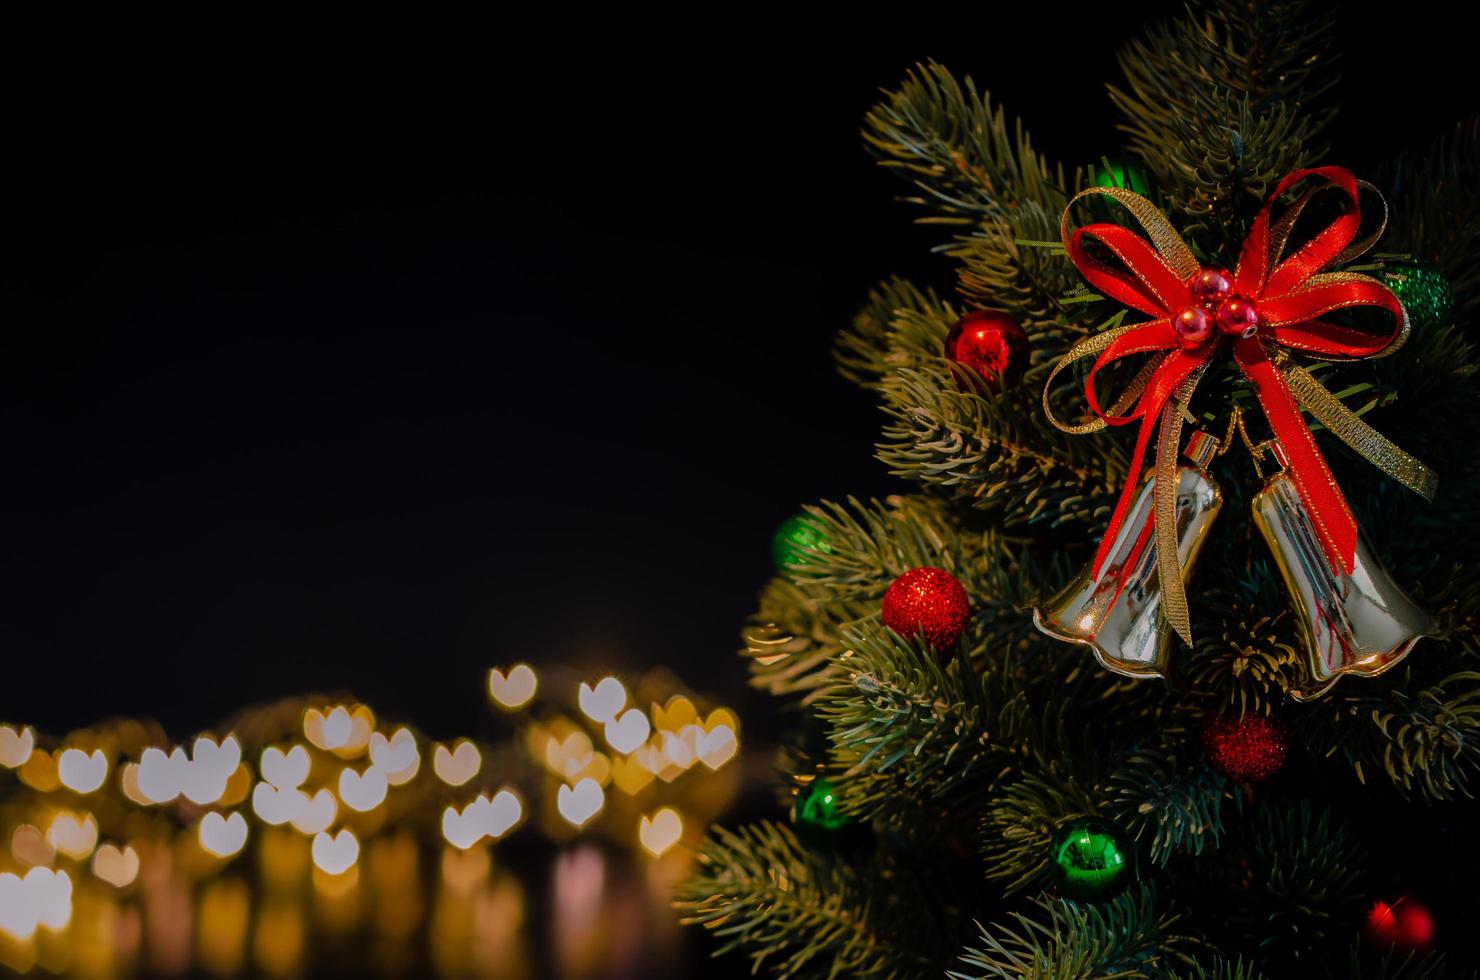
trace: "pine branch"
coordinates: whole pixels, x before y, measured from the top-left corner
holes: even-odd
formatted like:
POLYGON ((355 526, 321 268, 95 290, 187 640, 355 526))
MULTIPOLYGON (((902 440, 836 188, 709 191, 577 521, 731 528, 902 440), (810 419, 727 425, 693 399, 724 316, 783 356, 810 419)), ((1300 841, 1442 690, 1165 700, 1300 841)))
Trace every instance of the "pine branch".
POLYGON ((1010 126, 1003 108, 994 108, 987 92, 979 93, 970 77, 959 80, 937 62, 929 61, 916 65, 899 86, 866 114, 862 135, 865 143, 883 165, 910 180, 921 194, 906 200, 937 212, 943 223, 970 224, 985 216, 995 217, 1030 200, 1061 208, 1067 184, 1061 167, 1054 167, 1034 149, 1019 119, 1010 126))
POLYGON ((1009 670, 993 670, 976 677, 963 657, 946 666, 886 628, 850 630, 848 651, 838 659, 837 668, 848 671, 848 681, 826 690, 816 709, 833 744, 842 808, 860 818, 915 819, 921 806, 937 804, 963 789, 984 793, 996 771, 1004 766, 1020 731, 1023 700, 1009 679, 1009 670))
POLYGON ((1442 980, 1464 976, 1473 979, 1474 973, 1462 974, 1448 968, 1445 958, 1441 953, 1399 952, 1392 949, 1376 956, 1371 950, 1359 945, 1352 948, 1343 976, 1351 980, 1442 980))
POLYGON ((789 566, 763 590, 759 608, 743 632, 743 653, 750 661, 752 685, 782 696, 802 694, 802 704, 812 704, 839 675, 832 660, 847 648, 842 634, 845 627, 877 616, 880 599, 892 580, 908 569, 929 564, 956 572, 969 591, 982 585, 968 571, 974 548, 962 541, 938 503, 917 498, 895 497, 886 503, 875 501, 865 504, 850 498, 848 507, 829 501, 804 507, 822 538, 828 542, 828 550, 810 555, 804 564, 789 566))
POLYGON ((909 180, 919 193, 903 199, 931 212, 918 221, 958 228, 955 242, 945 250, 962 262, 962 294, 979 303, 1015 313, 1031 331, 1036 324, 1049 325, 1066 311, 1059 299, 1077 277, 1062 254, 1016 245, 1019 240, 1057 239, 1059 216, 1068 199, 1067 189, 1079 185, 1082 174, 1076 170, 1067 181, 1062 167, 1054 166, 1033 149, 1020 121, 1009 122, 1003 109, 993 107, 988 93, 979 93, 970 77, 959 79, 934 61, 921 64, 865 116, 863 138, 882 166, 909 180))
POLYGON ((1115 804, 1119 809, 1118 822, 1140 841, 1149 837, 1148 851, 1152 862, 1164 865, 1175 854, 1197 855, 1217 847, 1224 831, 1221 808, 1226 801, 1242 801, 1229 780, 1201 763, 1190 763, 1162 749, 1145 749, 1131 754, 1111 776, 1108 785, 1115 804))
POLYGON ((1249 206, 1265 196, 1280 177, 1326 153, 1320 138, 1335 112, 1309 108, 1337 82, 1327 53, 1332 19, 1301 0, 1245 0, 1234 3, 1200 3, 1181 18, 1152 26, 1143 39, 1129 44, 1118 57, 1126 85, 1109 87, 1110 98, 1123 113, 1131 150, 1151 169, 1189 237, 1199 242, 1207 254, 1224 254, 1243 237, 1249 206))
POLYGON ((840 638, 843 625, 876 613, 876 605, 855 601, 818 599, 799 586, 783 578, 775 578, 762 591, 759 608, 741 634, 745 645, 741 652, 750 661, 751 685, 777 696, 801 695, 801 704, 811 704, 837 676, 830 660, 845 649, 840 638))
POLYGON ((1382 243, 1382 249, 1406 252, 1435 261, 1450 279, 1462 314, 1475 312, 1480 302, 1480 167, 1480 114, 1463 121, 1450 133, 1436 141, 1425 154, 1405 153, 1396 159, 1385 176, 1391 219, 1382 243))
POLYGON ((854 317, 851 326, 840 331, 834 342, 834 358, 840 373, 846 378, 864 388, 879 389, 883 379, 901 359, 892 352, 891 328, 894 320, 902 314, 932 315, 938 311, 949 317, 955 315, 950 306, 941 300, 933 290, 922 290, 901 278, 893 277, 877 285, 870 293, 863 307, 854 317))
POLYGON ((1044 418, 1038 394, 1043 373, 1031 371, 1020 387, 993 399, 960 388, 946 359, 938 357, 896 372, 884 382, 885 409, 889 416, 877 456, 896 474, 947 494, 950 498, 984 511, 1001 512, 1004 529, 1032 523, 1052 527, 1068 523, 1091 524, 1104 519, 1127 466, 1118 442, 1080 437, 1059 432, 1044 418))
POLYGON ((1180 918, 1160 906, 1153 888, 1144 886, 1098 906, 1081 906, 1071 902, 1041 897, 1035 900, 1035 914, 1013 913, 1010 922, 995 926, 979 926, 981 948, 970 948, 960 957, 970 969, 948 972, 956 980, 1081 980, 1085 978, 1139 978, 1177 975, 1172 971, 1186 963, 1191 940, 1174 932, 1180 918))
POLYGON ((1333 930, 1345 930, 1353 920, 1362 897, 1358 887, 1365 862, 1362 846, 1348 824, 1324 809, 1315 811, 1307 800, 1295 804, 1260 807, 1246 828, 1242 844, 1231 856, 1242 858, 1234 888, 1237 894, 1228 902, 1227 924, 1243 937, 1236 948, 1259 951, 1260 958, 1307 961, 1314 952, 1323 950, 1333 930))
POLYGON ((699 853, 700 870, 679 885, 676 904, 686 924, 701 924, 723 943, 716 956, 736 949, 747 953, 756 971, 767 965, 778 978, 835 977, 905 978, 939 976, 945 954, 933 954, 932 945, 939 941, 928 913, 934 903, 921 894, 904 868, 853 863, 802 846, 789 828, 765 822, 731 831, 721 828, 712 831, 699 853))
POLYGON ((1245 963, 1241 956, 1231 961, 1219 955, 1213 959, 1209 965, 1198 962, 1191 963, 1183 976, 1188 980, 1268 980, 1267 976, 1258 970, 1254 962, 1245 963))
POLYGON ((1403 796, 1435 801, 1472 796, 1471 784, 1480 769, 1480 671, 1459 671, 1425 686, 1414 681, 1413 668, 1406 668, 1388 683, 1340 686, 1301 716, 1300 736, 1312 753, 1344 759, 1361 782, 1383 777, 1403 796))

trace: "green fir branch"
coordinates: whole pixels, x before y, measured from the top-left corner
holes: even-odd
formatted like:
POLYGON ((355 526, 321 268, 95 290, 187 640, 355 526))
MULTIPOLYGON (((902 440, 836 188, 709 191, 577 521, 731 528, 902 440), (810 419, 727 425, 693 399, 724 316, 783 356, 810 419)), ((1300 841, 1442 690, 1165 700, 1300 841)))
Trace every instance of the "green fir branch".
POLYGON ((1343 759, 1362 783, 1382 779, 1403 796, 1433 801, 1473 796, 1472 785, 1480 771, 1480 671, 1459 671, 1428 684, 1419 684, 1411 668, 1404 669, 1389 684, 1341 685, 1301 716, 1300 737, 1314 754, 1343 759))
POLYGON ((1219 4, 1200 4, 1181 17, 1151 26, 1143 37, 1124 48, 1118 58, 1125 82, 1109 87, 1110 97, 1122 113, 1131 150, 1153 172, 1186 236, 1198 242, 1207 255, 1234 255, 1251 211, 1286 173, 1323 158, 1326 148, 1320 138, 1335 112, 1312 108, 1337 82, 1328 49, 1333 19, 1303 0, 1267 0, 1219 4))
POLYGON ((1383 248, 1406 252, 1437 263, 1450 280, 1462 313, 1473 314, 1480 305, 1480 114, 1463 121, 1422 153, 1403 153, 1392 163, 1382 183, 1389 189, 1390 222, 1382 243, 1383 248))
POLYGON ((1082 980, 1086 978, 1129 978, 1170 977, 1187 961, 1187 951, 1194 943, 1176 931, 1180 917, 1161 906, 1152 887, 1145 885, 1100 905, 1082 905, 1046 897, 1035 898, 1033 913, 1014 912, 1006 923, 990 926, 978 925, 980 947, 969 948, 960 958, 969 969, 951 971, 946 975, 957 980, 1082 980))
POLYGON ((698 854, 699 871, 679 885, 675 905, 686 924, 700 924, 721 942, 716 956, 736 950, 746 953, 757 972, 765 965, 778 978, 866 977, 893 980, 941 975, 943 957, 929 951, 935 936, 927 915, 933 904, 914 887, 906 869, 851 862, 803 845, 789 828, 764 821, 735 830, 714 829, 698 854))
POLYGON ((1163 749, 1143 749, 1132 754, 1111 774, 1108 788, 1118 812, 1118 822, 1146 846, 1152 862, 1163 865, 1176 854, 1196 855, 1217 847, 1224 832, 1222 813, 1224 803, 1241 800, 1230 781, 1201 762, 1190 763, 1163 749))

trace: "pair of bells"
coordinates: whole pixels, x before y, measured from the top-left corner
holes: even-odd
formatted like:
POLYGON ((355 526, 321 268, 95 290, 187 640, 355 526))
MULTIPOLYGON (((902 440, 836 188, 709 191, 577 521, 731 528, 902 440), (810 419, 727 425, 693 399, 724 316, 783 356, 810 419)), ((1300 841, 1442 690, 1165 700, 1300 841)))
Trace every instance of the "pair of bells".
MULTIPOLYGON (((1422 636, 1435 634, 1435 622, 1394 582, 1359 534, 1352 573, 1332 571, 1293 480, 1282 470, 1270 478, 1252 501, 1253 519, 1272 552, 1286 587, 1303 642, 1303 682, 1289 693, 1299 701, 1319 697, 1344 674, 1377 675, 1399 662, 1422 636)), ((1149 473, 1098 575, 1088 566, 1060 594, 1034 610, 1035 626, 1050 637, 1089 647, 1103 667, 1125 676, 1167 676, 1173 631, 1164 619, 1152 528, 1153 482, 1149 473)), ((1179 466, 1176 500, 1178 555, 1183 581, 1187 581, 1224 497, 1206 470, 1220 443, 1205 433, 1195 430, 1184 453, 1191 464, 1179 466)))

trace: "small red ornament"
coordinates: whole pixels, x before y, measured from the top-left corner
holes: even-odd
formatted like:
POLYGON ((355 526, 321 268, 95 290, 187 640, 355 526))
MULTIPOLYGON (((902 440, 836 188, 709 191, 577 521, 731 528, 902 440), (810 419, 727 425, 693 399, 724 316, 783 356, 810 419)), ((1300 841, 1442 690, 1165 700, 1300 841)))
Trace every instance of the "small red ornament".
POLYGON ((969 601, 965 589, 951 573, 938 567, 918 567, 903 573, 890 584, 882 600, 882 616, 884 624, 902 636, 913 638, 922 634, 932 650, 939 653, 954 645, 964 630, 969 614, 969 601))
POLYGON ((1433 947, 1436 933, 1433 916, 1424 904, 1412 896, 1406 896, 1391 903, 1380 900, 1374 902, 1364 923, 1363 934, 1367 941, 1377 947, 1395 947, 1401 950, 1427 951, 1433 947))
POLYGON ((1255 336, 1261 321, 1258 310, 1251 301, 1243 297, 1234 295, 1223 301, 1218 307, 1216 314, 1217 325, 1222 332, 1246 339, 1255 336))
POLYGON ((1214 334, 1216 327, 1213 315, 1201 306, 1190 306, 1180 311, 1173 320, 1173 326, 1184 348, 1193 348, 1198 347, 1214 334))
POLYGON ((1224 269, 1204 267, 1189 281, 1189 290, 1193 298, 1199 303, 1214 310, 1232 291, 1233 282, 1231 274, 1224 269))
POLYGON ((984 384, 988 389, 995 392, 1016 383, 1026 368, 1030 351, 1028 335, 1015 320, 1000 312, 981 310, 965 314, 951 329, 945 341, 945 356, 973 373, 963 377, 963 372, 957 372, 958 378, 967 383, 984 384))
POLYGON ((1283 764, 1289 749, 1289 732, 1285 725, 1276 719, 1258 714, 1236 716, 1229 714, 1215 714, 1209 718, 1202 732, 1202 740, 1209 759, 1214 768, 1225 775, 1242 783, 1254 783, 1264 780, 1279 770, 1283 764))

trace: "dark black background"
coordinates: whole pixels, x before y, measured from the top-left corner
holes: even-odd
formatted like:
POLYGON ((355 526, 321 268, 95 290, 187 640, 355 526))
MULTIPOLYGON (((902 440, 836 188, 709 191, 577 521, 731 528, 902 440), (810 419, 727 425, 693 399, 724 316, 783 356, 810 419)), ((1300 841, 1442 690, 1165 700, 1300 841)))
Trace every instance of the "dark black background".
MULTIPOLYGON (((950 286, 949 269, 860 145, 858 123, 878 91, 926 55, 968 72, 1028 122, 1040 147, 1071 163, 1115 153, 1114 118, 1101 82, 1114 74, 1113 50, 1146 18, 1178 6, 1148 5, 981 5, 897 8, 886 18, 812 24, 753 8, 643 21, 552 11, 543 25, 350 25, 309 35, 295 28, 172 42, 34 51, 5 70, 5 149, 0 167, 0 427, 4 450, 0 484, 0 716, 58 733, 109 714, 151 714, 182 735, 255 700, 311 689, 345 689, 438 735, 468 729, 482 713, 485 668, 522 659, 631 671, 664 662, 696 686, 741 697, 736 630, 769 570, 769 532, 802 501, 891 487, 871 453, 878 413, 830 369, 829 342, 875 280, 896 270, 950 286)), ((1439 5, 1414 2, 1378 18, 1344 18, 1337 162, 1361 168, 1437 135, 1474 106, 1460 32, 1443 29, 1439 5)))

